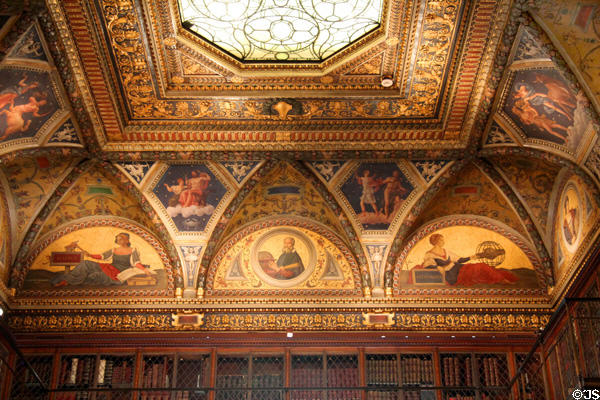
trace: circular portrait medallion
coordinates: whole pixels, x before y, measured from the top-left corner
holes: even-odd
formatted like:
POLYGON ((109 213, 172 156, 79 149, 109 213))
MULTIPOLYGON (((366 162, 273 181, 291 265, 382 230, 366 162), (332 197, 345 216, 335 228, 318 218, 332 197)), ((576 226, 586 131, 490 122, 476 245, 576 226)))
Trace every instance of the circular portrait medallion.
POLYGON ((268 284, 279 287, 292 287, 304 281, 311 275, 316 263, 316 253, 315 246, 309 238, 298 230, 287 228, 277 228, 266 233, 257 240, 251 250, 251 261, 252 267, 257 276, 268 284))

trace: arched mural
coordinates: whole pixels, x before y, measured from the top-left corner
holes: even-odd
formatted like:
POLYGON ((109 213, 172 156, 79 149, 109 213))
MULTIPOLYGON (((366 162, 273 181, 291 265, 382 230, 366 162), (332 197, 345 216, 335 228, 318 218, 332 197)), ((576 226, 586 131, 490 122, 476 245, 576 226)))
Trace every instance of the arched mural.
POLYGON ((102 220, 96 219, 75 225, 71 225, 46 237, 28 257, 31 267, 26 275, 22 289, 24 293, 33 293, 46 292, 53 294, 68 292, 76 294, 89 294, 100 295, 104 293, 119 294, 128 294, 151 291, 164 293, 173 286, 169 261, 162 247, 156 239, 144 230, 134 225, 116 220, 102 220))
POLYGON ((267 221, 247 228, 231 237, 218 252, 211 265, 207 279, 207 296, 233 294, 274 295, 284 290, 290 294, 313 294, 326 293, 332 295, 356 295, 361 293, 360 275, 354 258, 345 245, 334 235, 326 229, 315 224, 296 220, 282 220, 267 221))
POLYGON ((536 274, 537 259, 525 241, 515 232, 507 228, 503 228, 485 219, 476 219, 465 216, 436 221, 419 230, 407 243, 397 263, 394 278, 395 294, 400 294, 402 289, 411 288, 462 289, 466 288, 477 289, 536 289, 540 288, 536 274))

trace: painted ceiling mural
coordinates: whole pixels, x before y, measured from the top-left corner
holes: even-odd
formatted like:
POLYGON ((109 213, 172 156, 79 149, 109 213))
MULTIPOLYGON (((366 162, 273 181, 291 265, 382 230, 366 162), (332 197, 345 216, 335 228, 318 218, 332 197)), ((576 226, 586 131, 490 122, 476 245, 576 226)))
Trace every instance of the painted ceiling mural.
POLYGON ((62 145, 82 147, 76 125, 69 118, 70 114, 68 102, 65 98, 62 84, 47 54, 46 45, 39 26, 36 22, 27 29, 10 49, 0 64, 0 154, 26 146, 53 146, 62 145))
POLYGON ((589 88, 595 99, 596 105, 600 110, 600 7, 596 1, 592 0, 583 1, 563 0, 534 0, 532 8, 536 20, 546 27, 557 41, 557 47, 560 47, 561 51, 574 65, 584 82, 589 88))
POLYGON ((253 295, 260 296, 279 295, 283 292, 289 295, 348 295, 353 296, 362 295, 359 269, 349 251, 342 242, 324 228, 305 224, 293 226, 287 225, 282 221, 275 220, 276 226, 267 222, 244 230, 231 238, 217 254, 214 260, 207 279, 207 296, 240 295, 253 295))
POLYGON ((456 218, 435 221, 418 231, 408 242, 397 264, 394 279, 394 291, 395 295, 412 294, 432 294, 450 289, 470 289, 469 293, 479 295, 488 295, 490 289, 501 292, 524 295, 542 295, 533 263, 538 263, 532 250, 528 248, 527 241, 511 230, 495 225, 490 220, 470 218, 456 218))
POLYGON ((58 231, 40 243, 29 256, 32 266, 28 271, 21 290, 24 295, 35 295, 41 293, 52 295, 91 295, 102 293, 114 295, 151 294, 167 294, 167 288, 174 286, 165 252, 161 250, 157 240, 144 230, 123 221, 98 218, 94 222, 72 225, 58 231))
POLYGON ((534 221, 539 227, 540 232, 544 238, 548 238, 548 221, 551 216, 549 210, 550 210, 551 198, 555 189, 556 179, 562 167, 540 159, 520 157, 511 158, 501 157, 496 157, 491 160, 500 170, 507 179, 523 201, 527 206, 534 221))
POLYGON ((63 159, 42 156, 34 158, 24 158, 7 164, 0 169, 4 175, 10 189, 13 210, 16 229, 15 234, 15 241, 20 242, 27 232, 29 227, 33 220, 57 187, 79 160, 75 159, 63 159))
POLYGON ((565 276, 575 265, 598 232, 600 216, 599 205, 599 197, 597 189, 589 185, 577 175, 568 172, 563 175, 561 190, 556 198, 554 226, 554 255, 559 276, 565 276))
POLYGON ((122 188, 122 184, 99 166, 94 166, 83 172, 47 218, 39 233, 40 238, 60 227, 82 218, 98 216, 118 216, 135 222, 146 227, 152 227, 154 224, 147 214, 141 210, 139 203, 134 199, 122 188))
MULTIPOLYGON (((84 315, 91 306, 109 314, 144 303, 149 317, 172 307, 176 314, 191 306, 208 310, 204 330, 228 326, 224 318, 233 315, 244 321, 248 309, 262 303, 288 317, 290 303, 318 314, 320 307, 346 307, 348 319, 336 319, 335 329, 368 329, 363 311, 378 312, 383 301, 398 309, 397 321, 403 321, 426 300, 434 320, 482 319, 475 329, 531 330, 537 327, 597 242, 600 222, 598 115, 587 96, 594 92, 598 7, 592 1, 535 0, 530 14, 508 1, 392 0, 382 29, 326 60, 309 65, 243 63, 222 57, 185 30, 167 2, 152 0, 142 9, 131 1, 105 1, 95 9, 82 8, 79 1, 67 0, 34 17, 26 11, 0 40, 0 208, 0 276, 9 288, 4 298, 41 315, 58 306, 84 315), (518 311, 526 316, 511 326, 499 323, 518 311), (220 319, 210 313, 225 304, 229 310, 220 319)), ((426 330, 428 318, 418 318, 409 327, 426 330)))
POLYGON ((479 215, 500 221, 526 237, 528 236, 521 220, 504 195, 489 177, 475 165, 471 163, 468 165, 433 198, 422 212, 414 226, 419 227, 432 220, 449 215, 479 215))
POLYGON ((510 66, 505 73, 500 94, 496 102, 497 113, 495 119, 503 128, 512 132, 514 137, 523 144, 533 146, 545 146, 549 148, 563 151, 578 161, 582 160, 586 150, 597 134, 598 126, 594 124, 591 104, 578 83, 567 78, 565 69, 558 66, 555 60, 558 55, 551 53, 551 45, 545 35, 533 26, 522 25, 519 29, 509 62, 510 66))

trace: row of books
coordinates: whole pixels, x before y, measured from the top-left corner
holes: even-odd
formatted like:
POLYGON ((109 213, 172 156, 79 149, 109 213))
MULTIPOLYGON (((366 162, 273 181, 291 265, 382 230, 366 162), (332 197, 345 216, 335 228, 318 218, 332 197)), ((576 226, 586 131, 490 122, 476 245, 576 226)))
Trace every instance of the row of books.
POLYGON ((167 359, 167 357, 162 357, 162 359, 158 359, 151 362, 149 361, 144 364, 144 372, 142 382, 142 386, 148 388, 166 388, 170 387, 172 366, 171 360, 167 359))
POLYGON ((98 371, 98 377, 97 384, 101 385, 114 387, 127 385, 131 385, 133 376, 133 364, 132 360, 125 360, 103 359, 105 358, 99 360, 98 371))
POLYGON ((433 362, 431 358, 408 357, 401 359, 402 377, 402 383, 407 384, 433 384, 434 380, 434 375, 433 362))
POLYGON ((471 356, 464 357, 454 356, 444 356, 442 359, 442 381, 445 386, 473 386, 471 356))
POLYGON ((95 361, 95 356, 84 356, 80 357, 63 357, 61 367, 61 371, 59 383, 61 387, 72 386, 80 386, 85 387, 89 386, 92 382, 93 373, 95 361))
POLYGON ((396 357, 390 358, 372 358, 368 357, 366 361, 366 376, 368 386, 387 385, 394 385, 398 383, 397 365, 397 361, 396 357))
POLYGON ((479 359, 480 365, 480 382, 485 386, 498 386, 502 385, 506 383, 502 377, 506 375, 501 373, 501 369, 507 374, 508 372, 505 363, 501 363, 497 357, 492 356, 488 357, 483 357, 479 359))

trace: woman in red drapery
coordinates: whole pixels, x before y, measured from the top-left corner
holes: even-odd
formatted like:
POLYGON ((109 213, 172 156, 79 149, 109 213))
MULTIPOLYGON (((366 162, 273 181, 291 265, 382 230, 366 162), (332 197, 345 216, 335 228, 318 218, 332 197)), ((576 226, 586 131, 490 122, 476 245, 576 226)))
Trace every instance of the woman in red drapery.
POLYGON ((444 248, 444 238, 440 233, 434 233, 428 239, 433 247, 425 253, 423 264, 414 268, 436 269, 441 273, 446 283, 450 285, 463 286, 471 286, 479 284, 511 284, 518 281, 518 277, 509 271, 497 269, 483 262, 475 263, 466 263, 473 258, 486 258, 485 255, 479 254, 469 257, 459 257, 452 252, 444 248))

